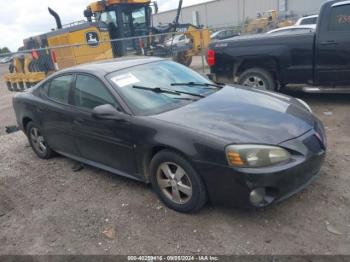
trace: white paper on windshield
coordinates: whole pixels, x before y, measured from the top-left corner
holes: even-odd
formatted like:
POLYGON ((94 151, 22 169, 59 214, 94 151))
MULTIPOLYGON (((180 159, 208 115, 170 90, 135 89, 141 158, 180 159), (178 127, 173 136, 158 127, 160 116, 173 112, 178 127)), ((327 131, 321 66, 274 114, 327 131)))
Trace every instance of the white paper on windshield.
POLYGON ((127 73, 127 74, 120 75, 112 78, 111 80, 116 84, 121 87, 122 87, 134 84, 140 82, 140 80, 131 73, 127 73))

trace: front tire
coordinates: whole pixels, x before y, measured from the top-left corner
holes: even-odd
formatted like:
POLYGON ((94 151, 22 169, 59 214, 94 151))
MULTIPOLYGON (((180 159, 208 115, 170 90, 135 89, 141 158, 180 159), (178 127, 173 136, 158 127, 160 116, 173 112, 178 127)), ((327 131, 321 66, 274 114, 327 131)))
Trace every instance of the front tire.
POLYGON ((12 87, 12 85, 10 81, 7 81, 6 84, 9 91, 13 92, 14 91, 12 87))
POLYGON ((263 69, 259 68, 253 68, 245 71, 240 75, 239 80, 239 84, 245 86, 262 90, 275 91, 276 89, 276 84, 272 75, 267 71, 263 69))
POLYGON ((54 153, 47 143, 41 130, 37 124, 33 122, 29 122, 26 129, 26 133, 30 144, 33 150, 39 158, 44 159, 48 159, 52 157, 54 153))
POLYGON ((155 155, 150 164, 150 180, 155 192, 165 205, 174 210, 184 213, 191 213, 200 210, 205 204, 207 200, 206 188, 201 178, 189 162, 179 154, 169 150, 163 150, 155 155))

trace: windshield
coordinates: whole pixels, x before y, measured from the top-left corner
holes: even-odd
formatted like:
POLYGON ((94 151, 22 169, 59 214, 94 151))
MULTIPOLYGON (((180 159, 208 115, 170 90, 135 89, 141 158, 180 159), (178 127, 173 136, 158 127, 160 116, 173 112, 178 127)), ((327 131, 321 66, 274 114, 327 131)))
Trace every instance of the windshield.
POLYGON ((221 33, 221 31, 216 31, 218 32, 214 32, 211 36, 213 38, 217 36, 217 35, 221 33))
POLYGON ((317 24, 318 17, 313 17, 311 18, 306 18, 301 21, 300 25, 304 25, 317 24))
POLYGON ((216 89, 198 85, 185 85, 175 86, 174 83, 183 83, 192 82, 213 84, 209 80, 190 69, 177 63, 170 61, 160 61, 129 68, 112 73, 106 76, 133 112, 137 115, 148 115, 157 114, 183 106, 209 95, 218 90, 216 89), (151 92, 155 88, 172 91, 183 92, 180 94, 169 92, 151 92), (143 87, 142 89, 136 87, 143 87))

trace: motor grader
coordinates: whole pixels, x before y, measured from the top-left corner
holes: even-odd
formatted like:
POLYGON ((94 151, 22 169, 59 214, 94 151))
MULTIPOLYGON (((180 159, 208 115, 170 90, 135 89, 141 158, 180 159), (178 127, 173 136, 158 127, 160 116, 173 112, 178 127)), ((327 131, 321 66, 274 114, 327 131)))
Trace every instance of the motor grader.
POLYGON ((246 24, 244 26, 242 31, 245 33, 249 34, 256 33, 263 33, 274 29, 293 25, 293 22, 288 20, 279 20, 277 11, 275 10, 270 10, 257 15, 257 18, 250 21, 246 24))
POLYGON ((90 4, 84 11, 85 20, 63 25, 59 16, 55 11, 49 8, 49 12, 55 19, 57 28, 47 33, 25 39, 23 49, 27 50, 15 55, 14 59, 9 68, 9 73, 3 77, 10 91, 21 91, 34 85, 47 77, 51 73, 61 69, 84 63, 120 57, 131 54, 138 55, 172 57, 176 61, 189 66, 193 56, 199 54, 208 47, 210 40, 209 30, 205 28, 199 28, 190 24, 179 24, 179 18, 182 6, 182 0, 180 0, 176 16, 173 22, 164 26, 154 27, 152 21, 152 6, 156 13, 158 9, 157 3, 149 0, 102 0, 90 4), (185 34, 191 40, 188 45, 179 47, 167 47, 164 43, 168 35, 172 37, 176 34, 185 34))

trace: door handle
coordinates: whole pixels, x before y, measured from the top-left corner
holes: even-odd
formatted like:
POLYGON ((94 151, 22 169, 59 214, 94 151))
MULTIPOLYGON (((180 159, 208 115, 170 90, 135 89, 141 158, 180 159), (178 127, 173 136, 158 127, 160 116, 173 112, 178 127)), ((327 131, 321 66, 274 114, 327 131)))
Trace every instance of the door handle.
POLYGON ((331 45, 338 45, 338 42, 334 41, 330 40, 332 41, 326 41, 319 43, 324 46, 331 45))
POLYGON ((37 107, 37 112, 41 113, 44 112, 43 108, 37 107))

